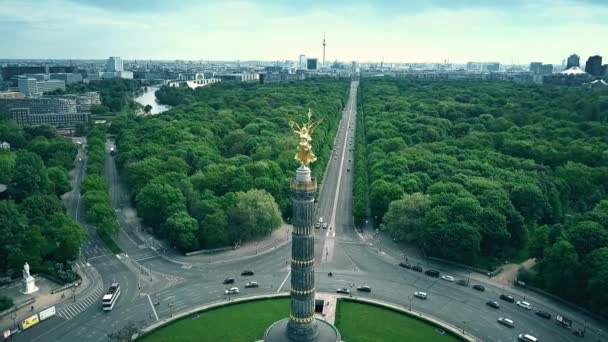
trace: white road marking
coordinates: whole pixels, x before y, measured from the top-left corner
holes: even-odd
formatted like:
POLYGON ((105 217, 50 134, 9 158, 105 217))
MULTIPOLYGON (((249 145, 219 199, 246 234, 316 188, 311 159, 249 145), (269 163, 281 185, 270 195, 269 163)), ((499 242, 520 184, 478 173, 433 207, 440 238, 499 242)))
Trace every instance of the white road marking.
POLYGON ((149 295, 147 295, 147 297, 149 301, 149 303, 153 311, 155 317, 157 321, 159 320, 158 316, 153 304, 149 295))
POLYGON ((279 293, 287 280, 289 278, 291 271, 292 270, 290 270, 281 284, 277 290, 276 293, 279 293))

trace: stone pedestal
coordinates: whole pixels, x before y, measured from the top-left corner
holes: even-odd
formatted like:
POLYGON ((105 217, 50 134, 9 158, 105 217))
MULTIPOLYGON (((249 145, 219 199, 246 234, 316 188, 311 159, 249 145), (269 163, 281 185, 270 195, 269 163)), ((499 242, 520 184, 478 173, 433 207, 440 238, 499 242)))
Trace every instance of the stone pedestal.
POLYGON ((35 285, 35 281, 34 277, 30 276, 26 277, 27 278, 22 279, 23 286, 21 291, 19 291, 23 294, 31 294, 36 292, 40 289, 35 285))

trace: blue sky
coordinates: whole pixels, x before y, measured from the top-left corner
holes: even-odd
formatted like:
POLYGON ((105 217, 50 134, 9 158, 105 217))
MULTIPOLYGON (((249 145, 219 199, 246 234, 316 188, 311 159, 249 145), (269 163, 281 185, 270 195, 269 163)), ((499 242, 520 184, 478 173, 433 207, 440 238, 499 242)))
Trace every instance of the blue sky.
POLYGON ((321 43, 324 32, 327 37, 327 60, 405 62, 435 62, 498 61, 504 63, 527 63, 531 61, 559 63, 571 53, 577 53, 584 59, 593 54, 608 55, 608 0, 569 1, 565 0, 503 0, 485 1, 451 0, 406 1, 338 0, 333 1, 299 0, 221 1, 185 0, 0 0, 0 58, 105 58, 111 55, 121 56, 126 59, 277 60, 296 59, 299 54, 321 58, 321 43))

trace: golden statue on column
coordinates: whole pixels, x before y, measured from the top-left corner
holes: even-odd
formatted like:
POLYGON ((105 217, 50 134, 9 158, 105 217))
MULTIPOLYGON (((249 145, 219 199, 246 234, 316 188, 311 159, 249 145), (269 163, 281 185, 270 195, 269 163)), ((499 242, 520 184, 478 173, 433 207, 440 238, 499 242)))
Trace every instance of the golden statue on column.
POLYGON ((322 119, 311 123, 312 113, 309 108, 308 117, 308 122, 304 123, 301 127, 294 121, 290 121, 289 124, 293 131, 298 135, 300 139, 297 152, 294 159, 300 162, 302 167, 307 167, 311 163, 316 161, 317 159, 312 150, 311 142, 312 140, 312 135, 314 131, 319 125, 322 121, 322 119))

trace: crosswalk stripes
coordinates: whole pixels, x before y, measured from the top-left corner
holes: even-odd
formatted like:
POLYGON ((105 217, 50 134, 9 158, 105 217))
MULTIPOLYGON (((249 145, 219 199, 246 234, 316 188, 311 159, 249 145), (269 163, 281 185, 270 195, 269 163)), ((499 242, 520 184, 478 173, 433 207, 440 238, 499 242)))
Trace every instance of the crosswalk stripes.
POLYGON ((99 286, 94 290, 95 291, 83 299, 75 303, 71 304, 66 307, 59 310, 57 315, 67 320, 72 318, 80 313, 93 304, 99 302, 99 299, 103 292, 101 286, 99 286))

